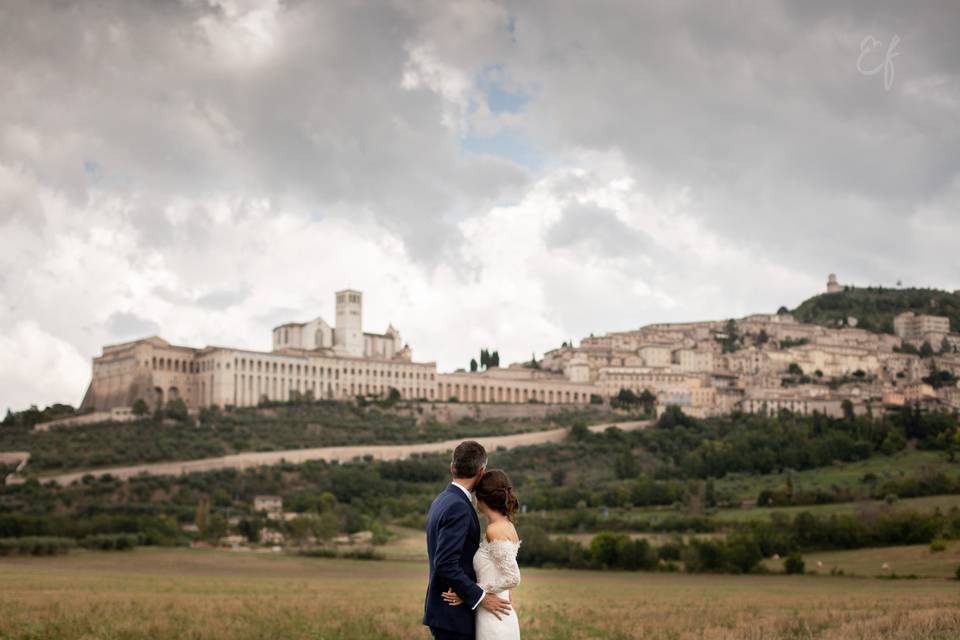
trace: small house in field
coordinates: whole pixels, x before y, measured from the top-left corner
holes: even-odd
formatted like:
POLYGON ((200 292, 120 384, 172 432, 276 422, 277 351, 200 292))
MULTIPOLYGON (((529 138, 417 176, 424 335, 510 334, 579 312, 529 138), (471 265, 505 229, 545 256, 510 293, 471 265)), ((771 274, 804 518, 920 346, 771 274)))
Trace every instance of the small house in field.
POLYGON ((259 495, 254 497, 254 511, 258 512, 275 513, 282 513, 283 503, 281 496, 263 495, 259 495))

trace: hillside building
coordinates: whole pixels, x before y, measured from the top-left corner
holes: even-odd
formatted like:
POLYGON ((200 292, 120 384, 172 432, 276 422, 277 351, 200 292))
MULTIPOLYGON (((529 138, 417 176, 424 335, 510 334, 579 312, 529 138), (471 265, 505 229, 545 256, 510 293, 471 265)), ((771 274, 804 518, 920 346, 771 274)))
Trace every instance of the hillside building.
POLYGON ((894 332, 900 338, 913 342, 931 341, 932 345, 936 346, 950 331, 949 317, 928 315, 919 315, 912 312, 906 312, 898 315, 894 318, 894 332))

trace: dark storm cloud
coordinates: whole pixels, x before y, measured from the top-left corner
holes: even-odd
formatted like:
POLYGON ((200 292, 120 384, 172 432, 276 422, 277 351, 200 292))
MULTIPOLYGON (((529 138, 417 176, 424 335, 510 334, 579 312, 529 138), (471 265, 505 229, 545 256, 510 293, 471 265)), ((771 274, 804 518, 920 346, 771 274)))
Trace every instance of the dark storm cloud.
MULTIPOLYGON (((817 263, 865 279, 890 279, 896 272, 931 273, 936 258, 922 259, 923 234, 911 231, 910 222, 923 207, 955 209, 960 147, 960 44, 960 6, 954 2, 888 3, 606 3, 603 10, 577 2, 513 3, 518 46, 504 66, 518 82, 537 81, 526 122, 539 145, 553 155, 571 148, 608 149, 622 153, 633 166, 639 189, 654 194, 673 188, 688 188, 696 213, 718 233, 803 269, 817 263), (880 65, 893 35, 900 35, 893 86, 887 92, 882 75, 864 75, 856 69, 862 40, 871 35, 883 44, 862 68, 880 65), (913 262, 902 260, 905 247, 913 262)), ((960 264, 934 276, 947 281, 960 279, 960 264)))
POLYGON ((620 220, 612 210, 588 203, 577 203, 569 205, 564 209, 560 220, 551 227, 547 233, 546 242, 549 249, 579 246, 588 250, 591 254, 615 257, 646 254, 652 244, 645 234, 630 227, 620 220))
MULTIPOLYGON (((164 208, 172 199, 227 194, 269 198, 278 208, 337 216, 371 216, 401 238, 416 259, 431 262, 458 236, 452 222, 526 183, 525 171, 507 162, 493 162, 461 152, 456 137, 440 125, 447 103, 430 89, 401 87, 409 45, 417 41, 417 7, 380 3, 287 3, 240 15, 232 2, 9 3, 0 9, 0 74, 7 79, 0 111, 0 121, 21 127, 40 140, 43 155, 27 159, 7 145, 0 146, 0 161, 23 163, 42 180, 81 202, 90 186, 118 193, 137 194, 145 210, 164 208)), ((179 240, 163 221, 154 215, 133 219, 158 243, 179 240)))

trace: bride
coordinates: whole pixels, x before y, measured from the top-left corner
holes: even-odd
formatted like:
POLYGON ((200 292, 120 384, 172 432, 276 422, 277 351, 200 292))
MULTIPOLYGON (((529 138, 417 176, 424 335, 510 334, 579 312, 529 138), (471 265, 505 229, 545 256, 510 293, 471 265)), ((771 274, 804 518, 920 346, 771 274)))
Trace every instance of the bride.
MULTIPOLYGON (((487 593, 492 593, 512 601, 511 590, 520 583, 520 573, 516 558, 521 543, 512 521, 520 505, 505 471, 496 469, 487 471, 479 480, 474 489, 477 502, 477 508, 487 521, 485 534, 474 557, 473 562, 479 586, 487 593)), ((502 617, 479 606, 476 610, 476 640, 520 640, 519 625, 515 610, 502 617)), ((451 590, 441 595, 452 606, 460 606, 464 601, 451 590)))

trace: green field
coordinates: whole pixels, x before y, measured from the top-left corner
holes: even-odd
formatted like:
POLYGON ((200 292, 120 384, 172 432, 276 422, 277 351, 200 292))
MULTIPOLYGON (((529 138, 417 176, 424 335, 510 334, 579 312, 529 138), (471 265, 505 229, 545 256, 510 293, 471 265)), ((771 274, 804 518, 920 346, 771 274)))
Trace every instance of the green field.
MULTIPOLYGON (((796 491, 839 488, 856 489, 864 486, 864 478, 872 474, 880 484, 885 480, 904 478, 914 473, 925 474, 942 473, 952 478, 960 477, 960 463, 948 461, 942 451, 905 450, 891 456, 875 455, 866 460, 840 464, 801 471, 790 471, 789 476, 796 491)), ((774 490, 781 489, 786 485, 788 473, 764 475, 730 474, 716 481, 717 492, 737 500, 753 500, 763 489, 774 490)))
MULTIPOLYGON (((863 549, 851 551, 825 552, 811 552, 803 555, 807 572, 820 573, 828 573, 832 570, 842 571, 845 575, 870 576, 911 576, 941 578, 949 579, 955 577, 955 571, 960 565, 960 541, 948 542, 946 550, 937 552, 931 551, 929 545, 918 545, 863 549)), ((765 565, 770 571, 782 571, 782 561, 766 560, 765 565)))
MULTIPOLYGON (((429 638, 420 621, 426 567, 420 562, 370 562, 307 559, 277 555, 207 551, 144 549, 129 553, 77 553, 66 557, 4 559, 0 566, 0 639, 191 639, 195 640, 429 638)), ((514 598, 525 639, 635 638, 639 639, 794 640, 814 638, 830 640, 948 640, 960 636, 960 587, 944 580, 885 580, 822 576, 708 576, 527 570, 514 598)))
POLYGON ((960 495, 941 495, 897 500, 891 504, 878 500, 872 500, 844 503, 767 508, 721 509, 714 516, 717 520, 731 522, 735 521, 740 522, 752 520, 768 520, 773 513, 779 513, 791 516, 806 511, 819 516, 827 516, 833 514, 851 514, 877 512, 883 510, 929 512, 939 509, 944 512, 954 508, 960 508, 960 495))
MULTIPOLYGON (((806 505, 782 507, 758 507, 728 508, 704 511, 701 515, 721 523, 734 523, 754 521, 767 521, 775 514, 781 514, 792 517, 801 512, 808 512, 816 516, 828 516, 832 514, 867 514, 890 510, 897 511, 931 512, 938 508, 944 512, 960 507, 960 495, 939 495, 897 500, 890 504, 880 500, 867 500, 852 502, 817 505, 806 505)), ((660 508, 610 509, 610 515, 638 523, 656 523, 672 516, 697 515, 697 513, 671 507, 660 508)))

